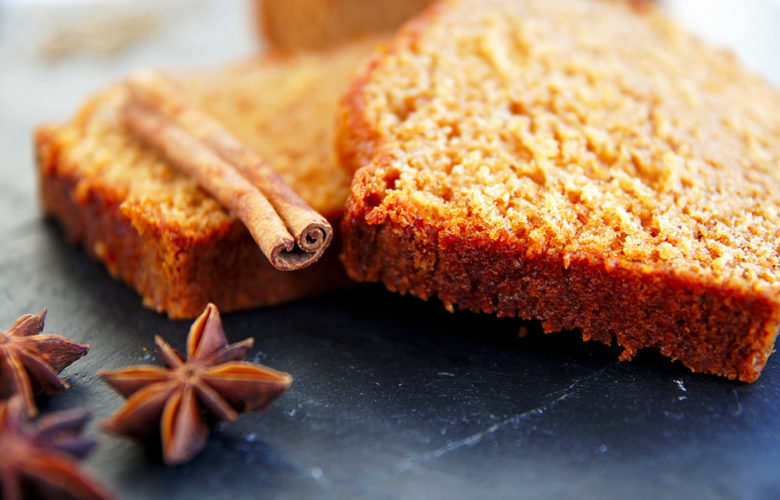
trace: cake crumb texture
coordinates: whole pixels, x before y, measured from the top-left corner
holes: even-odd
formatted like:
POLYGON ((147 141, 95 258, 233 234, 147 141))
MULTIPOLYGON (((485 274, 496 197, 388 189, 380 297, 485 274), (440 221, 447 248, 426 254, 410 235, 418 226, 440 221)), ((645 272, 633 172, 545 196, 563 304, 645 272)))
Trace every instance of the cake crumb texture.
POLYGON ((345 222, 345 262, 352 278, 383 281, 391 289, 427 297, 437 294, 448 307, 543 319, 547 329, 580 328, 584 337, 622 344, 626 360, 639 348, 654 347, 694 369, 755 381, 772 349, 780 322, 780 225, 780 94, 759 77, 744 71, 729 53, 706 46, 649 5, 637 10, 625 2, 604 0, 444 0, 407 25, 384 50, 366 64, 343 99, 338 144, 344 165, 356 172, 345 222))

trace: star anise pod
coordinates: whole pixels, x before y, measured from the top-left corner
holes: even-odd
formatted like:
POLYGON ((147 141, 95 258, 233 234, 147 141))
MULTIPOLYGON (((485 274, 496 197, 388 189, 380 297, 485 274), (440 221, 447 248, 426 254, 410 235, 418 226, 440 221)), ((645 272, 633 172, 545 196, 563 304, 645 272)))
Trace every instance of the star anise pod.
POLYGON ((53 413, 41 418, 35 425, 27 420, 27 413, 23 398, 18 395, 5 402, 0 402, 0 498, 7 500, 17 500, 38 498, 55 499, 86 499, 95 500, 110 499, 112 495, 83 471, 77 460, 86 456, 96 444, 94 440, 83 438, 80 434, 91 416, 86 410, 78 410, 53 413))
POLYGON ((159 426, 165 464, 174 465, 189 461, 205 447, 209 432, 208 419, 219 421, 234 421, 241 412, 251 411, 260 412, 266 408, 291 385, 291 375, 244 361, 255 340, 251 338, 228 346, 217 307, 210 303, 192 325, 187 340, 187 362, 158 335, 155 340, 160 354, 167 368, 146 365, 130 367, 111 372, 101 372, 100 376, 115 390, 128 399, 123 407, 103 424, 103 428, 110 432, 142 439, 150 437, 159 426))
POLYGON ((27 414, 31 417, 38 413, 33 396, 38 393, 52 395, 66 390, 70 387, 68 383, 58 377, 58 373, 73 362, 87 353, 90 346, 76 343, 64 337, 39 333, 44 329, 45 309, 36 315, 26 315, 20 318, 6 331, 0 331, 0 399, 5 399, 17 393, 22 395, 27 414))

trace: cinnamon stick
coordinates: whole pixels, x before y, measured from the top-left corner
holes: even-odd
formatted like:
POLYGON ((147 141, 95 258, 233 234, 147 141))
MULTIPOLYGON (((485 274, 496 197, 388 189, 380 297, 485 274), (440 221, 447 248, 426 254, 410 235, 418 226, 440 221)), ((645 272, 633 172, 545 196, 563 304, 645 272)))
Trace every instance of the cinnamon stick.
POLYGON ((303 268, 318 260, 332 240, 333 230, 326 219, 306 204, 259 155, 246 147, 218 122, 186 101, 173 83, 159 73, 140 71, 131 76, 127 83, 132 97, 125 110, 125 118, 133 130, 164 153, 180 168, 195 178, 199 184, 243 221, 263 252, 275 268, 282 270, 293 270, 303 268))

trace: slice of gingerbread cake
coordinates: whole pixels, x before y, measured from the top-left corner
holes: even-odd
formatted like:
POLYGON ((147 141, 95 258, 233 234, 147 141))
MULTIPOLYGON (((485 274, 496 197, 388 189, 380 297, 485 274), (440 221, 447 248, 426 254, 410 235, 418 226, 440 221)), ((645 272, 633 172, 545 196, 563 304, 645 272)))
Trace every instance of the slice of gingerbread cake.
MULTIPOLYGON (((145 305, 176 318, 196 317, 210 301, 225 311, 280 303, 344 285, 347 281, 334 248, 308 269, 286 273, 273 268, 243 225, 160 152, 131 131, 121 114, 130 94, 125 83, 118 83, 94 95, 68 124, 40 126, 35 135, 44 209, 61 223, 70 239, 81 243, 89 254, 105 263, 111 273, 139 290, 145 305)), ((371 51, 377 40, 363 40, 316 52, 288 56, 268 55, 215 70, 207 70, 172 76, 183 96, 231 132, 243 144, 257 153, 311 206, 337 226, 347 197, 350 176, 339 167, 333 148, 338 101, 352 71, 371 51)))
POLYGON ((343 225, 344 260, 351 278, 383 282, 390 290, 441 299, 446 307, 543 320, 544 330, 580 329, 584 338, 622 345, 626 361, 642 348, 653 348, 693 369, 748 381, 756 381, 772 350, 780 325, 780 92, 742 68, 731 54, 708 47, 650 6, 638 9, 626 2, 603 0, 452 0, 439 3, 408 24, 357 74, 343 100, 338 145, 344 164, 356 172, 343 225))

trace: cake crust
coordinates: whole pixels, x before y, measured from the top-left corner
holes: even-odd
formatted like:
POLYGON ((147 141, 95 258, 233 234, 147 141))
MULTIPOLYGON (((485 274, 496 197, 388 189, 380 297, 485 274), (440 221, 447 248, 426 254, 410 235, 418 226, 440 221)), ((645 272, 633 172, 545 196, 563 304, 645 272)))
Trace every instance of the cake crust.
MULTIPOLYGON (((599 246, 586 239, 591 214, 607 217, 619 210, 586 213, 548 225, 539 206, 527 209, 528 220, 540 220, 539 225, 507 222, 509 210, 493 215, 502 198, 481 204, 458 196, 457 188, 478 198, 490 189, 490 182, 470 191, 454 180, 479 182, 475 170, 456 170, 470 151, 463 143, 472 137, 461 131, 476 114, 493 134, 488 113, 501 113, 502 105, 516 116, 533 115, 535 103, 491 101, 482 116, 479 106, 465 109, 456 104, 441 112, 447 102, 435 89, 463 77, 460 67, 485 74, 492 85, 505 42, 467 31, 480 21, 518 32, 556 21, 544 18, 548 4, 566 14, 568 8, 592 20, 584 2, 515 2, 513 8, 529 8, 530 23, 514 26, 516 12, 501 12, 510 2, 500 0, 483 3, 483 10, 501 14, 494 18, 465 21, 472 1, 440 1, 408 25, 356 75, 342 100, 338 146, 342 164, 356 172, 343 225, 344 241, 343 260, 350 276, 361 281, 382 281, 388 289, 426 299, 436 296, 449 308, 542 320, 545 332, 579 328, 584 338, 623 345, 622 361, 630 359, 640 348, 653 348, 693 369, 751 382, 757 379, 771 352, 780 326, 780 298, 775 261, 778 249, 776 217, 778 152, 769 139, 780 130, 777 120, 757 108, 780 105, 777 93, 759 79, 746 74, 729 55, 708 48, 680 30, 649 6, 637 12, 618 2, 595 1, 594 11, 642 28, 628 44, 643 44, 645 35, 675 51, 681 44, 688 53, 701 52, 704 68, 691 68, 692 72, 720 69, 738 82, 733 85, 705 74, 692 83, 711 86, 689 96, 693 100, 711 97, 734 102, 736 114, 713 115, 721 122, 700 134, 726 138, 736 151, 716 158, 718 146, 681 134, 666 141, 684 153, 691 147, 705 165, 700 183, 712 182, 717 188, 696 186, 713 198, 735 184, 765 201, 763 205, 724 206, 724 228, 733 223, 743 241, 738 260, 718 260, 730 249, 711 250, 706 260, 672 254, 686 242, 682 236, 665 246, 652 239, 669 228, 654 223, 662 214, 640 212, 654 201, 630 204, 627 217, 648 233, 641 245, 631 246, 631 234, 623 220, 596 229, 606 233, 615 229, 621 238, 599 246), (451 47, 473 41, 480 49, 469 49, 450 67, 446 58, 451 47), (737 210, 749 210, 758 229, 747 229, 737 210), (727 137, 741 130, 728 121, 741 119, 747 131, 735 142, 727 137), (756 100, 739 108, 739 84, 756 100), (472 52, 477 52, 492 64, 468 66, 472 52), (459 33, 452 43, 437 37, 445 33, 459 33), (401 73, 405 79, 391 86, 389 76, 401 73), (435 54, 430 51, 436 42, 443 49, 435 54), (471 113, 461 123, 456 122, 463 112, 471 113), (420 61, 430 64, 423 69, 413 66, 420 61), (749 184, 757 179, 766 189, 749 184)), ((668 177, 659 174, 663 163, 648 161, 652 175, 634 174, 662 198, 672 193, 680 199, 692 186, 667 182, 688 167, 667 169, 668 177)), ((557 165, 523 172, 543 194, 559 171, 557 165)), ((664 100, 663 92, 650 85, 625 94, 625 101, 664 100)), ((559 118, 569 111, 553 98, 543 111, 559 118)), ((576 209, 588 191, 566 193, 576 209)), ((609 184, 591 177, 588 181, 610 197, 609 184)), ((535 156, 524 163, 513 157, 515 172, 535 164, 535 156)), ((563 76, 593 78, 572 65, 563 76)), ((612 164, 635 172, 646 166, 635 158, 633 165, 612 164)), ((456 97, 469 89, 456 83, 447 89, 456 97)), ((499 164, 505 151, 490 146, 491 157, 499 164)), ((566 144, 562 126, 555 137, 561 152, 566 144)), ((605 58, 622 57, 597 44, 605 58)), ((600 150, 592 142, 580 159, 600 150)), ((690 112, 694 121, 707 113, 698 108, 690 112)), ((573 88, 586 95, 591 81, 573 88)), ((594 41, 577 39, 575 51, 594 41)), ((693 246, 704 243, 706 235, 694 236, 693 246)), ((576 127, 594 125, 586 115, 576 127)), ((607 175, 624 175, 607 164, 607 175)), ((600 167, 605 155, 587 165, 600 167)), ((619 61, 631 71, 633 62, 619 61)), ((529 54, 535 50, 518 42, 529 54)), ((642 141, 629 133, 626 140, 642 141)), ((572 91, 563 85, 557 92, 572 91)))

